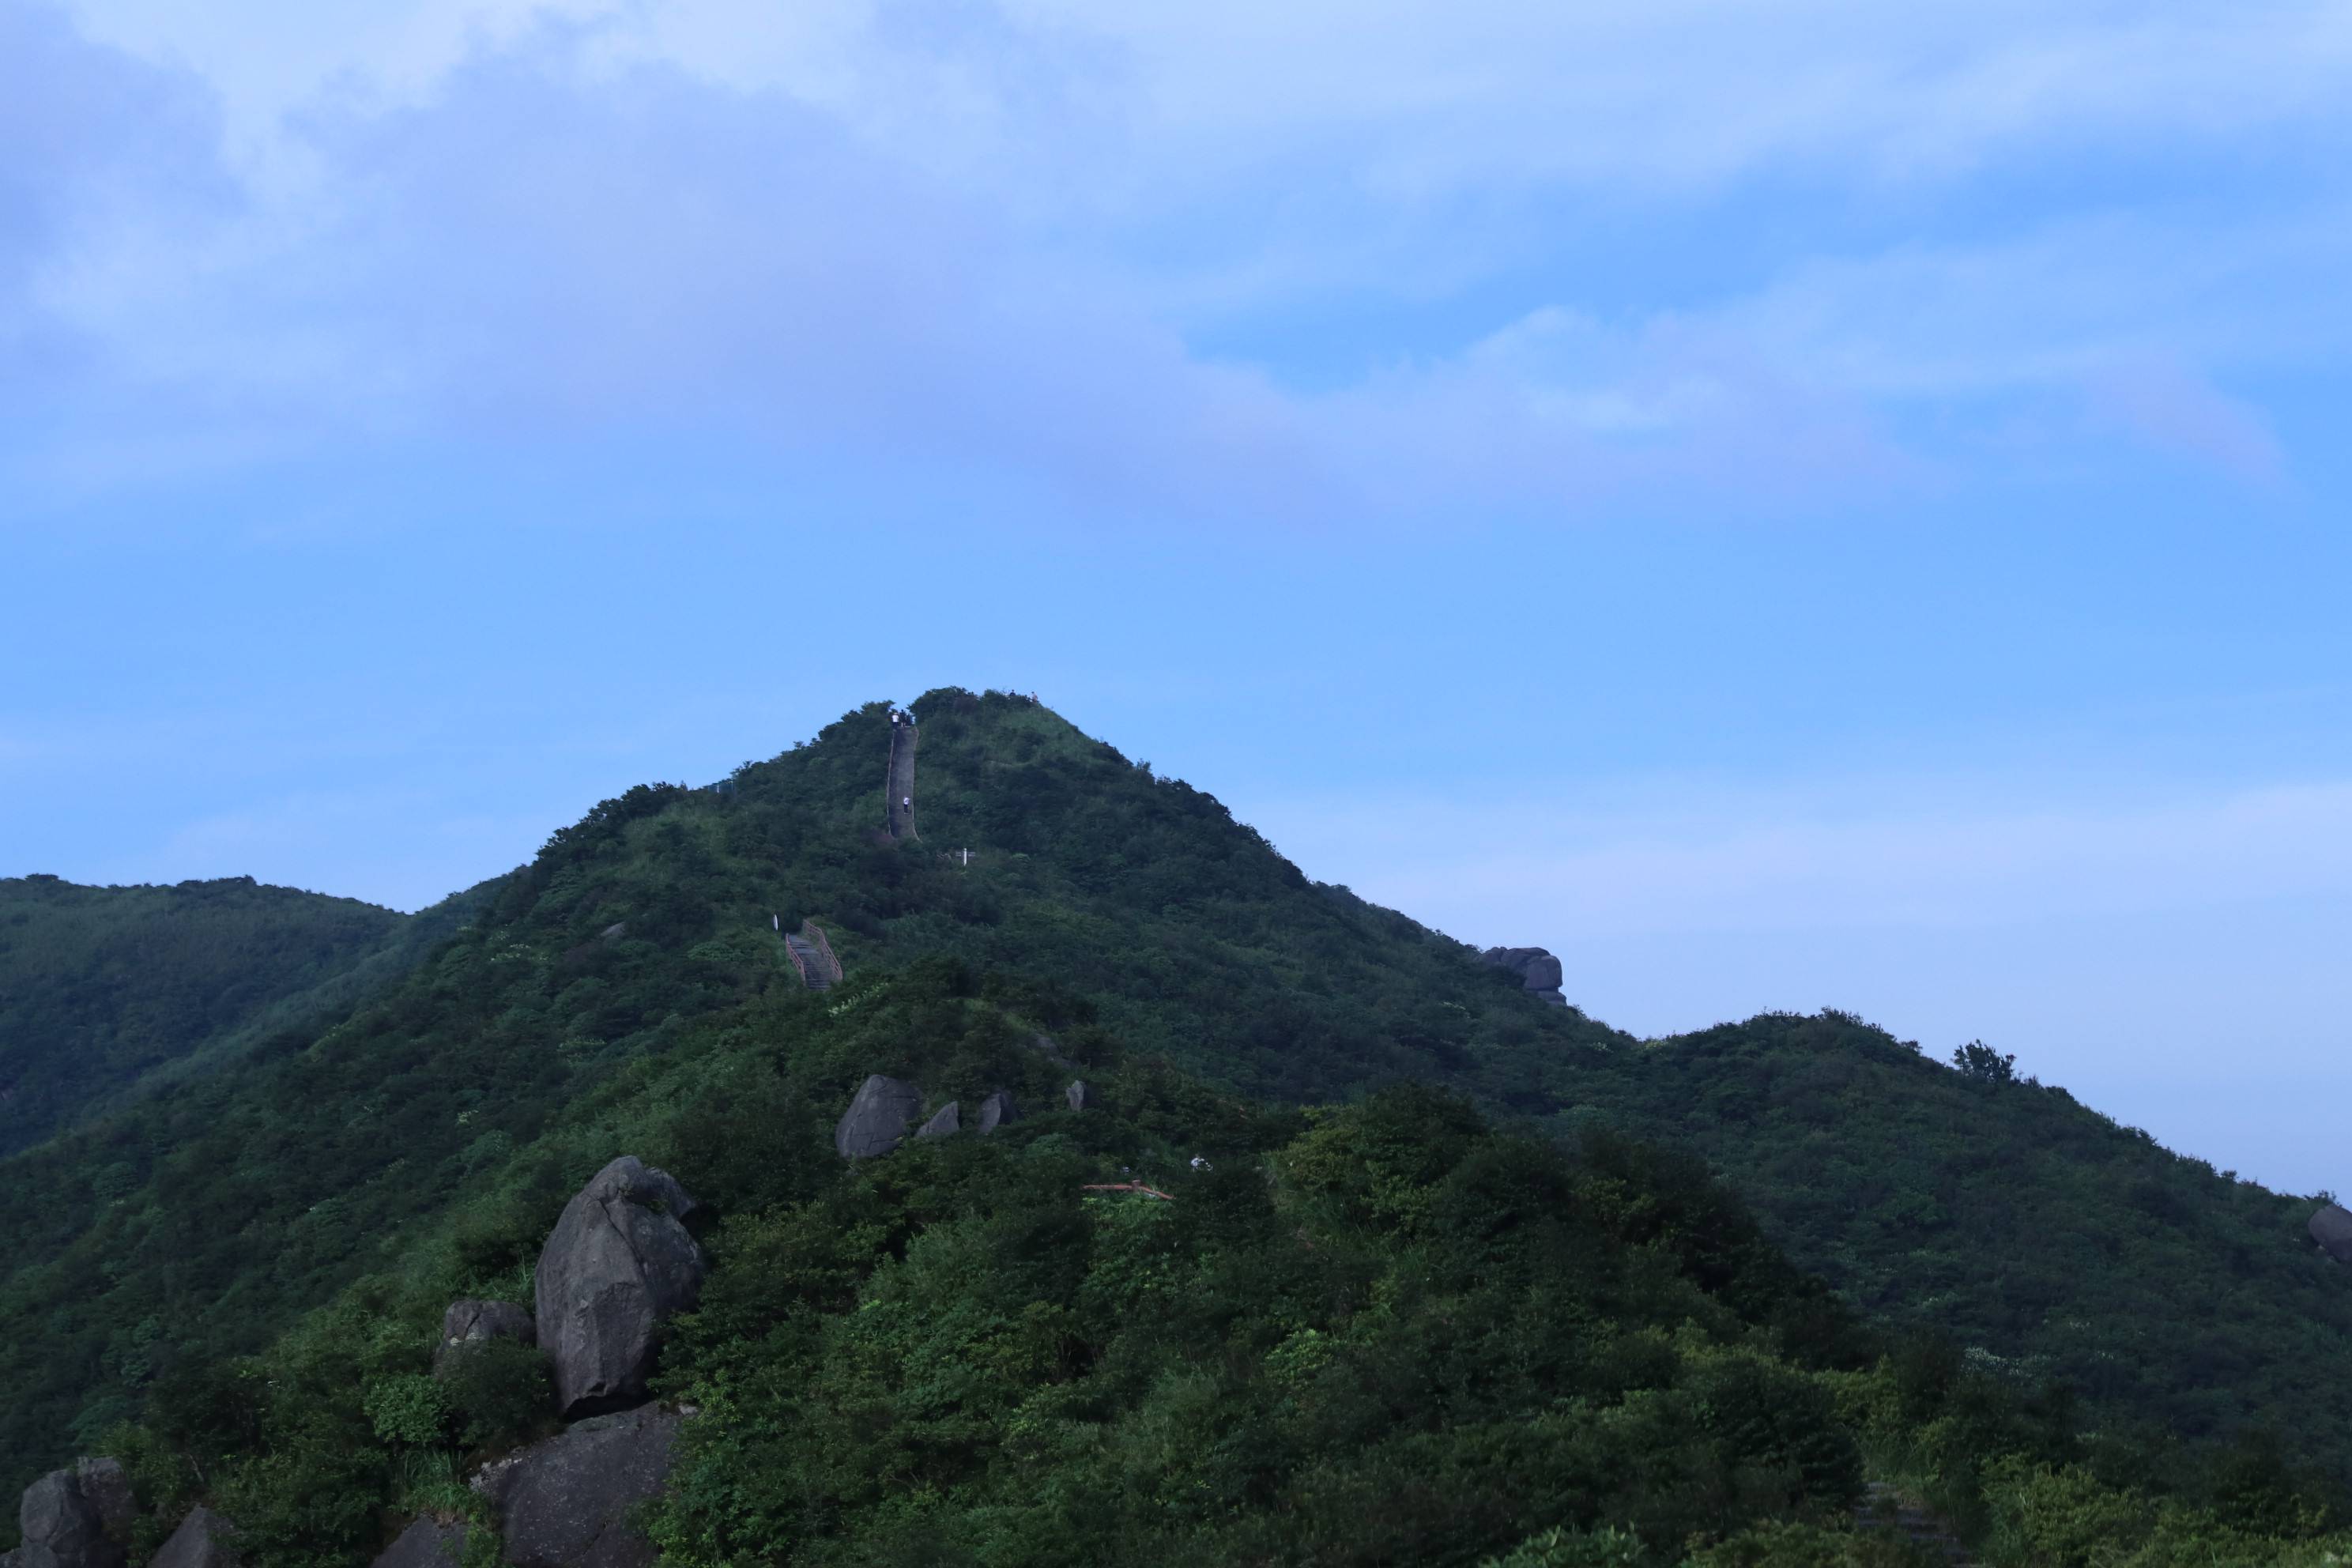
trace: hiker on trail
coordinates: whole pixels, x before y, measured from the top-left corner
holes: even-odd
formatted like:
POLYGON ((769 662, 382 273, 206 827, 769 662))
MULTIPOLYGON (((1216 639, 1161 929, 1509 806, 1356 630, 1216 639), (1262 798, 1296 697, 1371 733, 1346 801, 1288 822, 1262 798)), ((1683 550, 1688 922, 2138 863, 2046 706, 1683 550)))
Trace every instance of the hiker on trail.
POLYGON ((911 796, 902 797, 902 808, 911 809, 911 796))

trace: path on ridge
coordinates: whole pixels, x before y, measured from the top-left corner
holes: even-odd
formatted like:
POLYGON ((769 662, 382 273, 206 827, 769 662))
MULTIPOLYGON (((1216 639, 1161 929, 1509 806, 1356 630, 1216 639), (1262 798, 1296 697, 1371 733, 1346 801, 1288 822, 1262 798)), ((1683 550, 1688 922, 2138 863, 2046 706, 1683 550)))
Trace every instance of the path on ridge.
POLYGON ((914 768, 918 737, 917 727, 910 720, 892 725, 886 801, 887 826, 894 840, 916 837, 913 811, 910 804, 914 789, 914 768))

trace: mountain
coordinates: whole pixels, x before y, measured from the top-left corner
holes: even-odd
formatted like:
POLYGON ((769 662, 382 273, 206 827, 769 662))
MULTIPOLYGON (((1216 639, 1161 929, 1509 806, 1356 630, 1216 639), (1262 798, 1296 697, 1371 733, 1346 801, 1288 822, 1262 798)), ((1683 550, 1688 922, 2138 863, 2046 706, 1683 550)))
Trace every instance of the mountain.
MULTIPOLYGON (((2102 1467, 2100 1485, 2205 1486, 2164 1434, 2225 1440, 2286 1477, 2257 1426, 2288 1436, 2287 1458, 2338 1481, 2352 1471, 2352 1386, 2319 1370, 2341 1364, 2352 1286, 2300 1233, 2311 1206, 2179 1160, 2044 1086, 1960 1073, 1851 1016, 1769 1017, 1680 1038, 1642 1042, 1528 994, 1518 975, 1407 918, 1307 879, 1208 795, 1129 762, 1026 699, 943 690, 919 700, 908 732, 877 702, 710 789, 641 785, 554 835, 531 864, 483 886, 423 958, 319 1028, 278 1030, 215 1069, 140 1099, 0 1164, 14 1191, 40 1194, 0 1237, 0 1458, 20 1478, 273 1342, 323 1302, 362 1316, 458 1288, 526 1300, 523 1271, 562 1200, 628 1139, 673 1159, 746 1214, 816 1196, 764 1186, 773 1122, 822 1130, 866 1073, 904 1071, 984 1093, 958 1042, 1013 1029, 1087 1073, 1163 1071, 1240 1104, 1348 1100, 1401 1084, 1442 1085, 1568 1150, 1600 1150, 1619 1131, 1693 1153, 1751 1203, 1767 1240, 1885 1323, 1949 1339, 1958 1365, 2042 1411, 2053 1453, 2102 1467), (964 976, 897 1040, 825 1044, 879 980, 933 964, 964 976), (782 937, 814 919, 846 971, 839 994, 808 993, 782 937), (915 770, 894 838, 884 791, 894 752, 915 770), (2078 1416, 2037 1392, 2049 1382, 2079 1391, 2078 1416)), ((1770 1313, 1740 1320, 1795 1365, 1829 1353, 1770 1313)), ((1230 1144, 1263 1163, 1278 1145, 1235 1133, 1230 1144)))
POLYGON ((203 1069, 228 1058, 268 1031, 307 1026, 387 980, 431 934, 402 914, 354 900, 257 884, 249 878, 184 882, 173 887, 81 887, 47 875, 0 879, 0 1154, 13 1153, 119 1100, 122 1093, 159 1075, 203 1069))

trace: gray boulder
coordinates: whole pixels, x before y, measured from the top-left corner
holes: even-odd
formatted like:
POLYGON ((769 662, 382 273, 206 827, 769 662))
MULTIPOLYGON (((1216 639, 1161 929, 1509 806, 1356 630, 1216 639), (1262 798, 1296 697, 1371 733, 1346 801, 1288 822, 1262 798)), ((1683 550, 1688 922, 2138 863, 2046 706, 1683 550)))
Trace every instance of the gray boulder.
POLYGON ((498 1509, 506 1562, 517 1568, 650 1568, 656 1555, 653 1544, 627 1526, 629 1510, 661 1493, 669 1473, 681 1417, 675 1413, 649 1405, 634 1411, 588 1419, 488 1468, 473 1483, 498 1509))
POLYGON ((110 1539, 98 1500, 85 1494, 79 1468, 49 1472, 24 1490, 20 1509, 21 1544, 15 1554, 14 1568, 121 1568, 127 1555, 119 1540, 110 1539))
POLYGON ((960 1102, 950 1100, 921 1126, 914 1135, 918 1138, 933 1138, 953 1135, 961 1131, 960 1102))
POLYGON ((904 1140, 909 1124, 919 1113, 923 1098, 919 1089, 910 1083, 877 1074, 866 1079, 836 1126, 835 1141, 837 1152, 845 1159, 871 1158, 889 1153, 904 1140))
POLYGON ((1071 1081, 1065 1091, 1066 1102, 1072 1110, 1084 1110, 1098 1105, 1098 1099, 1089 1085, 1083 1079, 1071 1081))
POLYGON ((1487 963, 1511 971, 1519 976, 1524 989, 1549 1003, 1564 1006, 1568 1004, 1560 989, 1563 974, 1559 959, 1539 947, 1487 949, 1482 956, 1487 963))
POLYGON ((2352 1263, 2352 1213, 2335 1204, 2330 1204, 2314 1215, 2308 1224, 2309 1234, 2336 1261, 2352 1263))
POLYGON ((567 1204, 540 1258, 535 1275, 537 1342, 551 1357, 559 1411, 568 1418, 643 1401, 664 1321, 695 1302, 707 1268, 703 1254, 679 1221, 698 1205, 673 1178, 629 1155, 613 1161, 567 1204))
POLYGON ((427 1516, 419 1516, 373 1563, 371 1568, 460 1568, 467 1531, 464 1521, 445 1522, 427 1516))
POLYGON ((516 1339, 526 1344, 537 1343, 537 1331, 531 1314, 520 1306, 506 1302, 467 1299, 453 1302, 446 1311, 441 1341, 435 1352, 434 1368, 436 1373, 444 1370, 451 1358, 467 1348, 500 1338, 516 1339))
POLYGON ((237 1559, 230 1542, 234 1530, 224 1518, 200 1504, 192 1510, 151 1560, 150 1568, 236 1568, 237 1559))
POLYGON ((990 1094, 981 1104, 975 1121, 975 1131, 981 1135, 988 1135, 999 1127, 1018 1121, 1018 1108, 1008 1091, 999 1089, 990 1094))

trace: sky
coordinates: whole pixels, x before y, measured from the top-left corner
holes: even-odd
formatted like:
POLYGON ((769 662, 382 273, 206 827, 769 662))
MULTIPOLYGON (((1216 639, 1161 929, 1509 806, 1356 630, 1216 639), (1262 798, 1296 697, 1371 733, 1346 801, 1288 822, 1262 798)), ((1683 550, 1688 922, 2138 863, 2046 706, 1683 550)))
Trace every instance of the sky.
POLYGON ((122 883, 240 874, 414 909, 527 858, 552 829, 637 781, 711 781, 866 702, 949 684, 1032 690, 1089 731, 1220 796, 1307 869, 1478 943, 1549 946, 1589 1013, 1646 1036, 1780 1009, 1853 1009, 1940 1057, 1973 1037, 2178 1150, 2296 1193, 2352 1186, 2333 1110, 2352 1089, 2352 5, 1661 0, 1649 4, 992 0, 401 0, 332 8, 282 0, 0 0, 0 871, 122 883))

